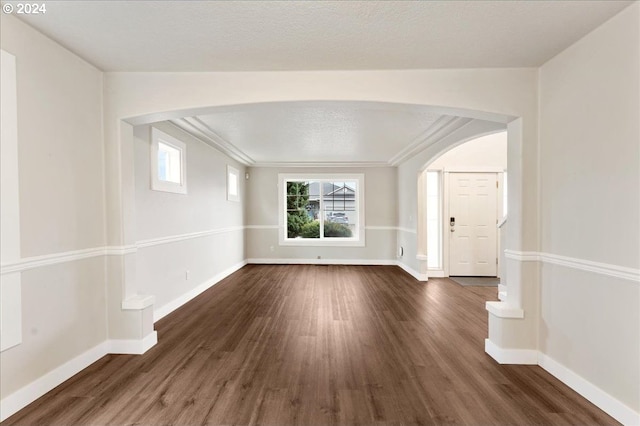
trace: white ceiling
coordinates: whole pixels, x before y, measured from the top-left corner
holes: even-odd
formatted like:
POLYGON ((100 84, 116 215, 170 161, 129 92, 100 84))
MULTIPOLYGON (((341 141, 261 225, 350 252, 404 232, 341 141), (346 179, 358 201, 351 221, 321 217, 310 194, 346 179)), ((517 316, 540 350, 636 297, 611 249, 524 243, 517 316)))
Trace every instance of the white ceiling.
POLYGON ((399 159, 411 146, 423 144, 429 138, 431 130, 453 119, 436 113, 427 107, 367 102, 289 102, 247 105, 228 107, 219 112, 173 121, 177 125, 201 138, 206 138, 212 143, 228 150, 246 164, 263 164, 286 163, 309 164, 343 163, 362 164, 386 164, 399 159))
MULTIPOLYGON (((19 17, 104 71, 251 71, 274 70, 328 70, 529 67, 539 66, 628 5, 632 1, 522 1, 168 1, 46 1, 46 14, 19 17)), ((458 117, 444 116, 425 107, 353 102, 307 102, 303 103, 278 103, 230 107, 205 115, 174 120, 175 124, 247 165, 275 164, 298 165, 396 165, 469 120, 458 117)))
POLYGON ((626 6, 631 1, 597 0, 581 1, 263 1, 59 1, 48 0, 46 14, 19 16, 31 25, 105 71, 219 71, 405 69, 434 68, 520 67, 539 66, 626 6))

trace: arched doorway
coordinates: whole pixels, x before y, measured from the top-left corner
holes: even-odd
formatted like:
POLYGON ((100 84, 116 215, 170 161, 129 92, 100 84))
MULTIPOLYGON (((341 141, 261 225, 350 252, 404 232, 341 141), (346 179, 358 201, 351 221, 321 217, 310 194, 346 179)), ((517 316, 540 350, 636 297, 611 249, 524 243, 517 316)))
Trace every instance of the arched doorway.
MULTIPOLYGON (((434 134, 425 149, 408 153, 406 161, 397 165, 397 244, 405 249, 399 264, 417 272, 416 276, 427 278, 426 250, 420 238, 422 224, 418 220, 420 208, 417 197, 419 183, 416 177, 428 160, 456 143, 507 126, 509 131, 509 185, 513 190, 509 205, 513 232, 509 235, 508 247, 521 252, 528 246, 537 244, 537 221, 534 210, 523 205, 523 200, 532 207, 537 197, 537 187, 529 187, 525 198, 522 192, 523 175, 536 180, 536 131, 535 102, 514 87, 522 84, 523 80, 505 80, 503 76, 497 76, 490 92, 485 91, 487 76, 465 75, 465 95, 450 90, 453 76, 434 74, 418 74, 405 80, 395 78, 388 84, 381 84, 382 74, 367 80, 358 75, 265 74, 255 75, 198 75, 198 90, 194 90, 194 79, 171 75, 163 75, 148 79, 143 75, 116 75, 106 83, 105 123, 108 220, 108 237, 110 245, 123 247, 123 252, 111 262, 109 278, 111 323, 110 330, 119 330, 125 335, 132 330, 152 330, 152 323, 145 312, 120 314, 122 302, 136 295, 135 262, 135 210, 131 192, 133 171, 130 163, 132 130, 134 125, 189 116, 198 111, 255 102, 302 102, 311 100, 380 102, 403 105, 434 105, 441 112, 457 118, 454 123, 459 127, 451 134, 434 134), (469 79, 478 78, 478 85, 469 85, 469 79)), ((528 288, 535 290, 537 283, 536 274, 521 273, 526 266, 519 259, 513 259, 509 298, 501 308, 507 308, 507 314, 497 316, 489 330, 497 330, 500 347, 535 347, 534 317, 529 317, 526 321, 506 322, 501 318, 511 319, 514 306, 518 317, 528 296, 528 288), (525 323, 526 332, 520 331, 525 323)))

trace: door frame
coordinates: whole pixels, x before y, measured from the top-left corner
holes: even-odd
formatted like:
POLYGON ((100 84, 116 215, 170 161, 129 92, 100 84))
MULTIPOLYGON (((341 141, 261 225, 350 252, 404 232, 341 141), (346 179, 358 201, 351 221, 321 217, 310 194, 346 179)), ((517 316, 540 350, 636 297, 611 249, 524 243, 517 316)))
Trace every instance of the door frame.
MULTIPOLYGON (((441 201, 442 209, 441 231, 443 236, 442 241, 442 258, 443 276, 448 278, 450 269, 449 260, 450 259, 449 252, 450 247, 449 240, 449 224, 447 218, 449 218, 450 173, 497 173, 497 178, 499 183, 497 195, 498 207, 498 223, 503 217, 504 206, 503 205, 504 196, 503 192, 504 184, 504 169, 497 167, 482 167, 464 168, 456 167, 454 168, 443 168, 442 175, 443 180, 442 184, 441 201)), ((497 272, 497 277, 500 277, 501 258, 500 254, 501 250, 500 243, 500 229, 498 229, 497 240, 497 248, 496 255, 498 259, 497 272)))

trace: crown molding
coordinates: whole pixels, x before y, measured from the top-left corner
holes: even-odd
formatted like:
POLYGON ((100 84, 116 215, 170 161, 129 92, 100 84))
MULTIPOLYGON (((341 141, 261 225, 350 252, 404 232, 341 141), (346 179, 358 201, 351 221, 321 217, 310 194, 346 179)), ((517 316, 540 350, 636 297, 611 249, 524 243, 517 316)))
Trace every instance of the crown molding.
POLYGON ((397 154, 389 160, 389 165, 396 166, 425 149, 426 147, 435 143, 470 123, 473 119, 464 117, 450 116, 442 116, 434 123, 397 154))
POLYGON ((187 117, 170 120, 171 124, 227 155, 245 166, 256 167, 285 168, 366 168, 395 167, 414 156, 426 148, 465 126, 474 120, 470 118, 454 116, 442 116, 416 138, 407 146, 387 161, 322 162, 257 162, 247 154, 219 135, 205 123, 197 117, 187 117))
POLYGON ((172 120, 169 121, 177 127, 213 147, 219 150, 233 159, 246 166, 251 166, 255 164, 254 160, 234 145, 217 134, 206 124, 197 117, 185 117, 172 120))
POLYGON ((262 167, 285 168, 351 168, 394 167, 387 162, 381 161, 379 162, 260 162, 252 164, 251 167, 262 167))

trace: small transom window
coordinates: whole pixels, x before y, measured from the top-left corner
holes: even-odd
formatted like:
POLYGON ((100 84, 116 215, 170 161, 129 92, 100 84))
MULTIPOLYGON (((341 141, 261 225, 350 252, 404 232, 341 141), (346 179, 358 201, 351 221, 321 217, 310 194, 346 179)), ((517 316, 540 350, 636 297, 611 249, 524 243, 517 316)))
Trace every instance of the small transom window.
POLYGON ((151 182, 153 190, 185 194, 187 193, 186 178, 186 144, 183 142, 155 128, 152 128, 151 161, 151 182))

